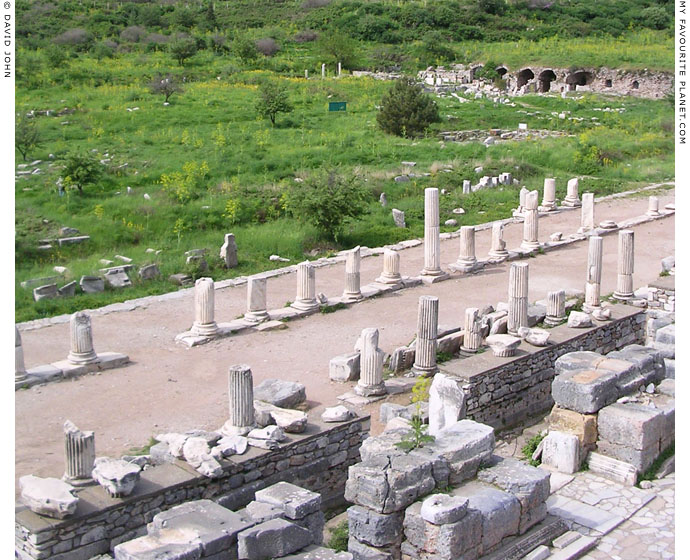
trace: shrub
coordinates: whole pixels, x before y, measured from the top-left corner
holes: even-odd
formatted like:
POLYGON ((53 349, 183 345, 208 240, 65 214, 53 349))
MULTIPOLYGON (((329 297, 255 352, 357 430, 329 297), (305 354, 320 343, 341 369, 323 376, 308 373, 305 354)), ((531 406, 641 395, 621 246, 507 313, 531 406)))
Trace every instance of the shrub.
POLYGON ((112 43, 112 41, 105 41, 97 44, 93 47, 92 52, 93 56, 99 60, 106 58, 111 58, 114 56, 115 48, 117 48, 116 43, 114 48, 107 43, 112 43))
POLYGON ((246 63, 256 59, 259 54, 255 43, 246 37, 239 37, 234 40, 232 49, 235 55, 242 60, 242 62, 246 63))
POLYGON ((177 61, 179 65, 183 65, 185 61, 195 55, 198 49, 195 39, 182 37, 169 44, 169 50, 172 55, 177 61))
POLYGON ((381 109, 377 116, 377 123, 382 130, 387 133, 409 138, 423 134, 430 124, 441 120, 437 106, 431 97, 423 93, 421 86, 416 84, 412 79, 404 78, 397 81, 384 97, 381 104, 381 109))
POLYGON ((165 75, 158 74, 149 84, 150 93, 164 95, 166 104, 173 93, 181 93, 184 91, 181 85, 173 75, 169 74, 165 75))
POLYGON ((257 51, 266 56, 272 56, 277 53, 280 49, 277 43, 274 39, 270 38, 266 38, 256 41, 255 43, 257 51))
POLYGON ((54 38, 53 42, 58 45, 74 46, 79 48, 79 50, 84 50, 89 46, 92 41, 92 35, 85 30, 80 28, 74 28, 68 30, 54 38))
POLYGON ((28 119, 24 116, 16 119, 15 128, 15 147, 21 154, 25 162, 28 155, 32 150, 40 145, 41 141, 38 129, 33 119, 28 119))
POLYGON ((640 23, 646 27, 659 30, 667 28, 671 20, 669 13, 661 6, 655 5, 644 9, 640 13, 639 20, 640 18, 640 23))
POLYGON ((346 520, 340 523, 335 527, 330 530, 330 535, 327 544, 328 548, 333 549, 336 553, 347 551, 348 547, 349 531, 348 521, 346 520))
POLYGON ((275 119, 277 114, 281 112, 287 113, 292 111, 293 107, 290 103, 287 89, 279 83, 268 81, 260 85, 259 90, 259 98, 256 103, 256 109, 259 115, 263 117, 268 117, 271 121, 272 125, 275 125, 275 119))
POLYGON ((146 36, 144 41, 147 45, 148 49, 153 50, 157 50, 160 45, 166 44, 170 41, 170 37, 166 35, 158 33, 151 33, 146 36))
POLYGON ((83 193, 83 188, 96 183, 101 176, 103 169, 97 158, 88 152, 82 153, 75 152, 68 154, 65 158, 65 165, 61 175, 65 187, 75 186, 80 193, 83 193))
POLYGON ((123 41, 137 43, 143 40, 148 34, 144 27, 134 25, 136 26, 130 26, 124 29, 120 33, 120 39, 123 41))
POLYGON ((531 459, 533 454, 545 436, 541 434, 538 434, 526 441, 526 442, 521 451, 524 459, 532 466, 537 467, 542 461, 538 460, 531 459))
POLYGON ((302 43, 311 42, 315 41, 318 37, 318 33, 310 29, 306 29, 299 32, 294 36, 293 40, 298 43, 302 43))
POLYGON ((357 42, 340 31, 334 31, 330 30, 320 36, 318 42, 318 49, 320 53, 334 64, 340 62, 343 68, 352 68, 355 66, 357 57, 357 42))
POLYGON ((53 68, 59 68, 65 65, 68 59, 67 54, 63 48, 53 45, 46 49, 46 58, 49 65, 53 68))
POLYGON ((506 8, 506 4, 505 0, 477 0, 477 6, 479 9, 481 11, 488 14, 499 15, 504 13, 506 8))
POLYGON ((309 10, 322 7, 328 6, 332 0, 304 0, 301 6, 301 10, 309 10))
POLYGON ((226 53, 230 50, 227 45, 227 40, 225 36, 221 34, 216 33, 211 36, 208 40, 208 46, 214 53, 218 54, 222 54, 226 53))

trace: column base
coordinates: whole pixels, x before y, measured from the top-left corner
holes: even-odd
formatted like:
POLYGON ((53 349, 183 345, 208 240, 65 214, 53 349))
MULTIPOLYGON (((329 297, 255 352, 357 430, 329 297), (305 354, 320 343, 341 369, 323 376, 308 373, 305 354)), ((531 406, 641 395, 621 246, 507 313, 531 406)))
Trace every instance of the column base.
POLYGON ((291 304, 290 307, 304 312, 309 312, 318 310, 320 306, 317 300, 315 299, 313 300, 298 300, 291 304))
POLYGON ((542 202, 542 206, 538 206, 538 211, 543 212, 551 212, 557 210, 557 206, 555 202, 551 204, 546 204, 542 202))
POLYGON ((592 312, 596 310, 601 309, 601 305, 599 304, 600 305, 583 304, 582 308, 584 312, 591 314, 592 312))
POLYGON ((509 256, 509 252, 507 250, 503 250, 501 251, 489 251, 488 254, 489 257, 499 259, 506 258, 509 256))
POLYGON ((567 198, 562 201, 561 206, 573 208, 582 206, 582 202, 578 199, 569 199, 567 198))
POLYGON ((467 348, 462 345, 460 346, 460 350, 462 353, 469 354, 475 354, 478 352, 479 348, 467 348))
POLYGON ((354 303, 362 300, 363 296, 361 292, 355 293, 349 293, 345 292, 341 298, 341 302, 344 303, 354 303))
POLYGON ((419 366, 415 364, 412 366, 411 370, 413 374, 419 377, 431 377, 439 371, 437 364, 427 367, 419 366))
POLYGON ((199 336, 215 336, 218 332, 218 326, 214 321, 213 323, 201 324, 194 323, 191 329, 191 332, 199 336))
POLYGON ((222 435, 227 436, 235 436, 239 435, 241 436, 245 436, 252 430, 257 426, 246 426, 240 427, 232 425, 229 421, 225 421, 227 422, 221 427, 219 431, 222 435))
POLYGON ((421 281, 426 284, 431 284, 446 280, 450 278, 450 275, 446 272, 441 270, 429 272, 430 271, 423 270, 420 275, 421 281))
POLYGON ((523 241, 520 246, 521 249, 529 251, 536 250, 540 248, 540 243, 537 241, 533 242, 529 242, 523 241))
POLYGON ((267 311, 260 311, 258 312, 247 312, 244 316, 244 320, 250 323, 260 323, 269 319, 269 315, 267 311))
POLYGON ((380 384, 374 385, 362 385, 358 384, 354 386, 353 390, 357 395, 365 397, 375 396, 379 396, 387 394, 387 390, 384 383, 382 381, 380 384))
POLYGON ((459 260, 454 263, 449 265, 448 267, 451 271, 456 272, 460 272, 465 273, 473 271, 477 265, 477 259, 471 260, 459 260))
POLYGON ((386 276, 382 274, 382 275, 374 281, 381 284, 392 285, 398 284, 402 282, 402 275, 392 276, 386 276))
POLYGON ((97 483, 91 478, 85 478, 81 479, 77 478, 70 478, 65 474, 62 478, 63 481, 75 487, 83 487, 93 485, 97 483))
POLYGON ((546 316, 543 322, 547 325, 550 326, 557 326, 563 323, 567 320, 567 316, 559 317, 554 317, 546 316))
POLYGON ((629 300, 633 298, 634 297, 634 293, 633 292, 627 293, 623 293, 615 291, 614 290, 613 296, 615 299, 622 300, 629 300))
POLYGON ((99 359, 95 351, 93 351, 86 353, 77 353, 71 352, 68 354, 67 361, 74 365, 84 365, 97 363, 99 359))
POLYGON ((657 211, 648 211, 644 214, 649 217, 656 217, 661 216, 661 213, 657 211))

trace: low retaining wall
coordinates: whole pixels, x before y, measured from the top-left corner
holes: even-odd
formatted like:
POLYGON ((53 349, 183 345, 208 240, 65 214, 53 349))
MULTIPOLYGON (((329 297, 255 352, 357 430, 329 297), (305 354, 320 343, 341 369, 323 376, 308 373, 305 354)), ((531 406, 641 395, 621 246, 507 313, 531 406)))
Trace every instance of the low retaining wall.
POLYGON ((241 508, 253 499, 256 491, 281 481, 291 482, 322 495, 322 509, 328 509, 344 502, 343 494, 349 466, 359 461, 359 452, 362 440, 368 436, 370 416, 336 424, 310 423, 303 434, 290 434, 291 441, 271 452, 251 447, 246 453, 221 461, 225 471, 223 477, 212 479, 202 476, 186 463, 180 461, 151 468, 142 472, 140 480, 132 495, 122 499, 109 497, 99 485, 76 490, 80 500, 75 514, 63 521, 37 515, 25 507, 18 508, 15 518, 15 545, 20 559, 87 560, 96 555, 107 552, 120 543, 146 534, 146 525, 158 513, 190 500, 211 499, 233 510, 241 508))
POLYGON ((465 383, 462 388, 466 395, 467 418, 489 425, 499 430, 514 427, 533 415, 550 410, 554 403, 551 393, 551 384, 555 375, 554 365, 557 358, 569 352, 580 351, 594 351, 604 354, 631 344, 644 342, 646 317, 644 310, 620 304, 612 306, 612 319, 587 329, 574 329, 563 325, 550 329, 550 345, 543 348, 534 347, 523 341, 514 357, 508 358, 495 357, 490 350, 467 358, 450 361, 440 366, 441 372, 461 378, 465 383))

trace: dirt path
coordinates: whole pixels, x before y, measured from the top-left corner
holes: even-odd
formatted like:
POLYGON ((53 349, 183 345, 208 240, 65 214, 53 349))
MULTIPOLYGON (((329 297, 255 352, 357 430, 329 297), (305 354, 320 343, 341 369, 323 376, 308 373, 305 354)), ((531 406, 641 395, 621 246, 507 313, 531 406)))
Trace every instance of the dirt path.
MULTIPOLYGON (((262 333, 241 334, 191 349, 173 343, 176 334, 189 328, 193 319, 193 296, 150 304, 147 308, 93 317, 95 350, 127 353, 132 361, 129 367, 17 392, 15 398, 16 431, 15 452, 15 475, 60 476, 64 470, 62 425, 67 418, 83 429, 96 431, 97 455, 119 456, 132 447, 144 445, 156 433, 197 428, 216 429, 227 419, 227 367, 234 363, 250 363, 256 384, 271 377, 304 382, 312 412, 337 403, 336 396, 348 390, 348 386, 329 382, 328 363, 333 356, 351 351, 360 331, 367 326, 380 328, 380 346, 389 352, 414 338, 418 297, 425 294, 440 296, 440 325, 461 324, 464 308, 507 300, 508 264, 502 264, 474 275, 406 290, 370 300, 333 314, 319 314, 289 323, 285 330, 262 333)), ((530 259, 530 301, 544 298, 549 290, 564 288, 584 289, 587 245, 584 241, 530 259)), ((635 287, 644 285, 658 276, 661 258, 674 253, 674 217, 635 227, 635 287)), ((22 333, 27 368, 63 359, 69 350, 69 327, 65 323, 22 333)), ((648 206, 646 197, 597 203, 597 221, 608 219, 620 220, 643 214, 648 206)), ((216 320, 228 321, 244 313, 246 294, 244 287, 221 289, 216 294, 216 320)), ((573 233, 579 225, 580 211, 570 211, 540 219, 540 240, 555 232, 573 233)), ((295 275, 290 274, 268 280, 268 308, 281 307, 295 296, 295 275)), ((317 290, 333 296, 340 293, 344 284, 344 264, 317 269, 317 290)), ((615 290, 617 235, 605 236, 602 295, 615 290)), ((401 273, 416 276, 423 265, 423 248, 418 247, 401 252, 401 273)), ((362 260, 362 285, 374 280, 380 273, 383 259, 373 256, 362 260)), ((443 267, 455 260, 459 249, 459 239, 441 242, 443 267)), ((504 235, 509 248, 518 246, 522 236, 522 224, 507 225, 504 235)), ((489 251, 491 231, 477 232, 476 253, 481 256, 489 251)), ((378 404, 371 406, 373 433, 378 432, 378 404)), ((674 190, 659 197, 661 206, 674 200, 674 190)))

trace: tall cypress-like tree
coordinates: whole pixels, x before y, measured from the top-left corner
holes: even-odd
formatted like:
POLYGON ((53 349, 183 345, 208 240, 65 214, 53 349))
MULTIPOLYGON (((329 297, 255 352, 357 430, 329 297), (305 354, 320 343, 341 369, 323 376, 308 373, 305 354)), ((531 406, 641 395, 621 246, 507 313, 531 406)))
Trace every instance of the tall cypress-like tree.
POLYGON ((422 91, 422 87, 409 78, 404 78, 397 81, 391 89, 384 95, 380 112, 377 115, 377 123, 384 132, 408 138, 422 135, 431 123, 442 121, 437 106, 433 99, 422 91))

